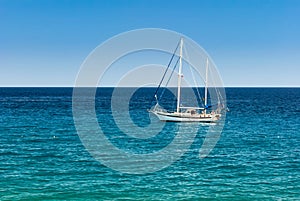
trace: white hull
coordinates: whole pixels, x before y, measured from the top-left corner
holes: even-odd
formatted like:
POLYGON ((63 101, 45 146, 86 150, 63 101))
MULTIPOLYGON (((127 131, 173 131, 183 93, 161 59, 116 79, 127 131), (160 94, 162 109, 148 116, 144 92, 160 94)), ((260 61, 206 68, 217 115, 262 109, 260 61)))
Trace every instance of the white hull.
POLYGON ((152 113, 156 115, 161 121, 174 122, 196 122, 211 123, 216 122, 219 120, 220 116, 219 114, 195 114, 179 113, 176 112, 172 113, 160 112, 152 111, 152 113))

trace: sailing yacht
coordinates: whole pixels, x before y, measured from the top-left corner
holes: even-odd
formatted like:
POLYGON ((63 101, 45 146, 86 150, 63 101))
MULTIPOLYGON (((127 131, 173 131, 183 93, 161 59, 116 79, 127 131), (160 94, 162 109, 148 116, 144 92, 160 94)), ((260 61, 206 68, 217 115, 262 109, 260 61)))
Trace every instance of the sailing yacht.
MULTIPOLYGON (((194 122, 213 123, 218 121, 221 117, 220 110, 218 109, 214 111, 209 111, 208 108, 209 108, 207 100, 208 100, 208 69, 209 65, 207 57, 206 64, 205 87, 204 107, 187 107, 181 106, 181 85, 183 76, 182 71, 183 44, 183 38, 181 38, 179 44, 180 48, 179 57, 179 66, 177 88, 177 104, 176 111, 170 112, 164 109, 158 104, 157 94, 158 88, 155 93, 155 96, 157 103, 154 107, 148 111, 152 113, 158 117, 161 121, 174 122, 194 122)), ((158 89, 161 86, 159 85, 158 89)), ((177 52, 177 47, 176 50, 177 52)))

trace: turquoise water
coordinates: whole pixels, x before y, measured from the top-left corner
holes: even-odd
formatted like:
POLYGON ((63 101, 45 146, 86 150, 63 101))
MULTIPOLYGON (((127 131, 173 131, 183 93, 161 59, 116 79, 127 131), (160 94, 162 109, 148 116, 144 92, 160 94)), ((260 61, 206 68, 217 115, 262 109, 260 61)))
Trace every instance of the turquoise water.
MULTIPOLYGON (((103 165, 92 157, 82 144, 78 136, 74 125, 72 113, 72 88, 0 88, 0 200, 144 200, 193 200, 197 199, 214 200, 300 200, 300 88, 226 88, 227 102, 230 111, 227 115, 226 123, 219 141, 208 157, 201 159, 197 157, 205 135, 205 127, 200 127, 197 135, 189 150, 182 158, 163 170, 143 175, 130 175, 115 171, 103 165)), ((110 96, 112 88, 100 89, 96 104, 96 109, 100 126, 107 127, 107 137, 119 148, 137 153, 147 153, 154 152, 170 143, 174 137, 175 123, 170 123, 165 126, 163 132, 149 141, 133 140, 128 138, 116 128, 110 113, 110 96)), ((150 123, 146 109, 151 105, 147 97, 151 96, 153 89, 148 89, 137 94, 138 99, 133 98, 130 108, 133 121, 139 126, 144 127, 150 123)), ((171 107, 175 103, 171 101, 163 104, 171 107)))

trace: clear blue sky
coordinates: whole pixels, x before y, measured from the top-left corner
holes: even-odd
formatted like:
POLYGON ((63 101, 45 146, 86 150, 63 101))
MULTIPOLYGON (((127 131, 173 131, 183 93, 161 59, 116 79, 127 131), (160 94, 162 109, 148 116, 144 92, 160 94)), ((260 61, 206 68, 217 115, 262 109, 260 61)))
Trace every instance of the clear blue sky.
POLYGON ((168 29, 185 34, 200 44, 210 55, 218 67, 226 86, 300 86, 300 1, 294 0, 202 0, 188 1, 138 0, 134 1, 116 0, 99 1, 55 0, 0 0, 0 86, 73 86, 80 65, 85 58, 95 47, 109 38, 122 32, 142 28, 161 28, 168 29))

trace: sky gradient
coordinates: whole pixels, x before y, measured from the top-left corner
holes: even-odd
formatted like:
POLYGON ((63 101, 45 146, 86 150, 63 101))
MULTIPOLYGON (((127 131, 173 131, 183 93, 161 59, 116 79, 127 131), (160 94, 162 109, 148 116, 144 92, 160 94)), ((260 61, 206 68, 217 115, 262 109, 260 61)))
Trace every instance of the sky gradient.
POLYGON ((126 1, 116 0, 106 1, 46 0, 41 1, 27 0, 22 1, 10 0, 0 0, 0 86, 73 86, 81 64, 91 51, 101 43, 117 34, 135 29, 148 28, 158 28, 169 29, 183 34, 194 40, 206 50, 215 62, 223 79, 225 86, 293 86, 300 87, 300 1, 294 0, 248 0, 176 1, 161 1, 157 0, 145 1, 126 1))

